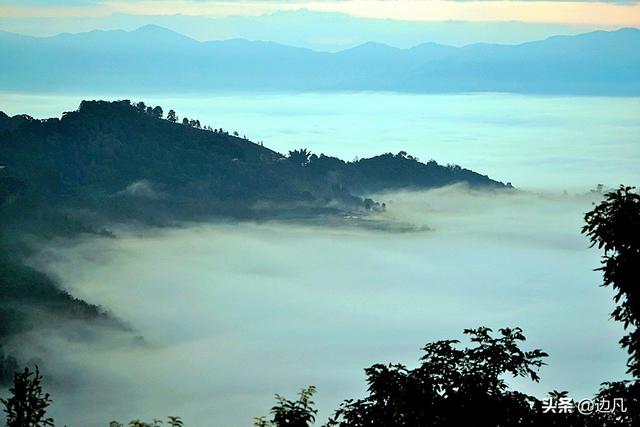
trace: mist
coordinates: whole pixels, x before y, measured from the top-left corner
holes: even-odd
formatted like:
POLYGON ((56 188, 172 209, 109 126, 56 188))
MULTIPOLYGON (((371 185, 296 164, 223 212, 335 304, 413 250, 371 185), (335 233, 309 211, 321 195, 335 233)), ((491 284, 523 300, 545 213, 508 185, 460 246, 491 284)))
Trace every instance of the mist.
POLYGON ((58 425, 102 427, 112 420, 149 419, 179 414, 190 426, 247 426, 255 416, 267 414, 276 392, 290 397, 302 387, 316 384, 320 425, 342 400, 363 395, 365 388, 363 369, 374 363, 402 362, 415 367, 423 344, 438 339, 461 338, 463 328, 522 326, 527 337, 526 348, 541 348, 550 354, 539 385, 523 381, 510 382, 519 390, 541 396, 554 389, 567 390, 574 399, 593 396, 601 382, 624 378, 626 356, 617 344, 622 328, 608 318, 613 307, 611 290, 600 287, 600 274, 591 270, 599 264, 599 254, 580 233, 583 215, 598 195, 564 195, 517 192, 479 192, 456 186, 425 192, 404 192, 374 195, 387 204, 387 211, 368 218, 349 218, 339 221, 212 222, 207 224, 187 224, 171 229, 114 228, 117 239, 78 238, 43 243, 33 263, 55 276, 75 296, 104 307, 131 327, 130 333, 88 324, 55 325, 49 330, 32 332, 12 344, 22 352, 43 360, 54 402, 51 412, 58 425))

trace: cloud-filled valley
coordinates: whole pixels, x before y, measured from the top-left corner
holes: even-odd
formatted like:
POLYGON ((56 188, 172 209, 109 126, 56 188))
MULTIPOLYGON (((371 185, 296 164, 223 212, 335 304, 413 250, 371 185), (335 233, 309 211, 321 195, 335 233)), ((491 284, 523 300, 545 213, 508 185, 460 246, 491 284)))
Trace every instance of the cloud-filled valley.
POLYGON ((365 386, 362 369, 375 362, 417 363, 420 347, 428 341, 459 336, 463 328, 481 326, 523 326, 531 348, 542 348, 550 354, 549 365, 542 369, 542 384, 517 383, 524 390, 541 396, 552 389, 568 389, 575 397, 589 397, 603 380, 624 377, 624 353, 616 347, 621 328, 608 320, 611 292, 598 286, 598 255, 579 232, 583 215, 597 195, 580 196, 472 191, 462 185, 424 192, 405 192, 376 195, 389 208, 374 219, 381 225, 376 230, 345 224, 340 226, 303 222, 233 222, 184 225, 173 229, 118 228, 117 239, 77 238, 45 244, 32 262, 60 279, 73 295, 108 308, 135 330, 129 333, 97 328, 89 341, 50 331, 32 342, 31 354, 42 357, 57 383, 52 414, 69 425, 103 425, 111 419, 180 415, 192 425, 247 425, 253 417, 267 413, 273 392, 291 394, 311 383, 319 388, 317 399, 323 421, 342 399, 362 395, 365 386), (397 232, 393 224, 411 224, 419 231, 397 232))

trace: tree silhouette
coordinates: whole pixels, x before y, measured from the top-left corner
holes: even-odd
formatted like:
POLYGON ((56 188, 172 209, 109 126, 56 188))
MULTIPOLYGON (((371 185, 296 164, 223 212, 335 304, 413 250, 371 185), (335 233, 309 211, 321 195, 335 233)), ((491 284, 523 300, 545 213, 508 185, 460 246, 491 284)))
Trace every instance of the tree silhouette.
POLYGON ((597 245, 599 249, 604 249, 601 267, 596 270, 603 272, 603 286, 612 286, 615 292, 614 301, 618 304, 612 313, 614 319, 623 323, 625 329, 633 329, 619 341, 623 348, 627 349, 629 356, 627 364, 628 370, 636 379, 640 379, 640 288, 638 281, 640 274, 640 196, 634 191, 635 187, 620 186, 616 191, 607 193, 604 200, 585 216, 586 224, 581 231, 590 238, 592 248, 597 245))
POLYGON ((289 400, 278 394, 275 395, 276 405, 271 409, 272 419, 268 421, 265 416, 255 418, 254 427, 307 427, 314 423, 317 411, 314 407, 314 403, 310 398, 315 394, 316 389, 313 385, 307 388, 301 390, 298 394, 298 399, 294 401, 289 400))
POLYGON ((5 406, 6 422, 7 427, 42 427, 55 426, 52 418, 46 418, 46 411, 51 402, 50 395, 43 392, 41 384, 42 378, 37 366, 34 374, 26 367, 22 373, 16 372, 14 376, 14 382, 12 388, 9 390, 12 395, 8 400, 0 399, 5 406))
POLYGON ((177 120, 176 112, 172 109, 167 113, 167 120, 170 122, 175 123, 177 120))
POLYGON ((426 344, 420 367, 411 370, 400 364, 381 365, 377 364, 365 370, 368 380, 368 396, 363 399, 345 401, 327 425, 345 427, 378 426, 392 427, 439 426, 503 426, 526 425, 536 417, 539 401, 533 397, 509 389, 503 378, 506 374, 515 377, 527 377, 536 382, 540 379, 537 372, 547 354, 540 350, 524 351, 517 345, 526 339, 520 328, 499 329, 500 337, 493 337, 489 328, 482 327, 475 329, 468 329, 463 332, 470 336, 474 347, 458 349, 459 340, 444 340, 426 344))
POLYGON ((597 270, 603 272, 603 287, 612 286, 615 292, 614 300, 617 305, 611 315, 614 319, 623 323, 625 330, 633 329, 619 341, 629 354, 627 363, 628 371, 636 380, 632 381, 623 381, 603 383, 597 398, 610 400, 616 398, 623 398, 627 408, 626 412, 601 413, 598 417, 602 425, 611 426, 623 426, 640 425, 640 288, 637 281, 640 276, 640 197, 633 187, 621 186, 615 191, 605 194, 603 201, 584 216, 586 224, 581 231, 590 238, 592 248, 597 245, 599 249, 604 249, 601 265, 597 270))
POLYGON ((624 412, 619 410, 614 412, 598 414, 597 419, 600 424, 593 424, 609 427, 619 427, 636 426, 640 425, 640 382, 636 381, 620 381, 616 382, 606 382, 602 384, 599 392, 596 398, 611 401, 617 398, 623 398, 627 410, 624 412))
POLYGON ((152 116, 159 119, 162 118, 163 114, 163 109, 159 106, 155 106, 157 107, 154 107, 151 113, 152 116))
POLYGON ((302 149, 300 149, 289 151, 288 156, 289 160, 296 165, 302 166, 306 166, 309 162, 310 157, 312 153, 305 148, 302 149))
POLYGON ((182 419, 179 417, 173 416, 169 416, 168 419, 168 425, 171 427, 183 427, 184 425, 182 419))

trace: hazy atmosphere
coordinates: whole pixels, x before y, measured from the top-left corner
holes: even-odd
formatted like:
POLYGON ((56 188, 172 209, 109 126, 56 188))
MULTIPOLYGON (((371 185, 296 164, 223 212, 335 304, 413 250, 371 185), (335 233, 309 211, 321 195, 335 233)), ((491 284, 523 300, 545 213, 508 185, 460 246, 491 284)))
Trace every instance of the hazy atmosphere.
POLYGON ((258 1, 178 0, 0 0, 0 424, 9 427, 313 427, 502 427, 625 427, 640 424, 640 194, 640 105, 640 3, 636 1, 281 0, 258 1))

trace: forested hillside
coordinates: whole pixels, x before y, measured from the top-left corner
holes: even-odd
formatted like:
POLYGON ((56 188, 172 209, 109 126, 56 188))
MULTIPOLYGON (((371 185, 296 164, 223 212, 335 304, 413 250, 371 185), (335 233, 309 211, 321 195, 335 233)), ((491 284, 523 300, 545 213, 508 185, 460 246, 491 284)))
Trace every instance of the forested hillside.
POLYGON ((293 151, 287 156, 220 129, 214 130, 196 120, 178 122, 173 111, 164 119, 162 109, 127 102, 84 101, 77 111, 64 113, 61 119, 36 120, 28 116, 0 117, 0 163, 3 167, 1 194, 5 203, 11 199, 28 200, 23 207, 60 206, 90 209, 98 214, 117 219, 184 219, 189 217, 215 214, 253 216, 256 202, 268 202, 276 210, 289 209, 294 201, 298 208, 324 209, 331 205, 333 210, 359 209, 364 206, 362 197, 370 193, 401 188, 431 188, 464 181, 471 186, 501 188, 505 185, 472 171, 455 166, 442 166, 433 161, 424 164, 404 152, 348 162, 322 154, 318 156, 303 149, 293 151))

